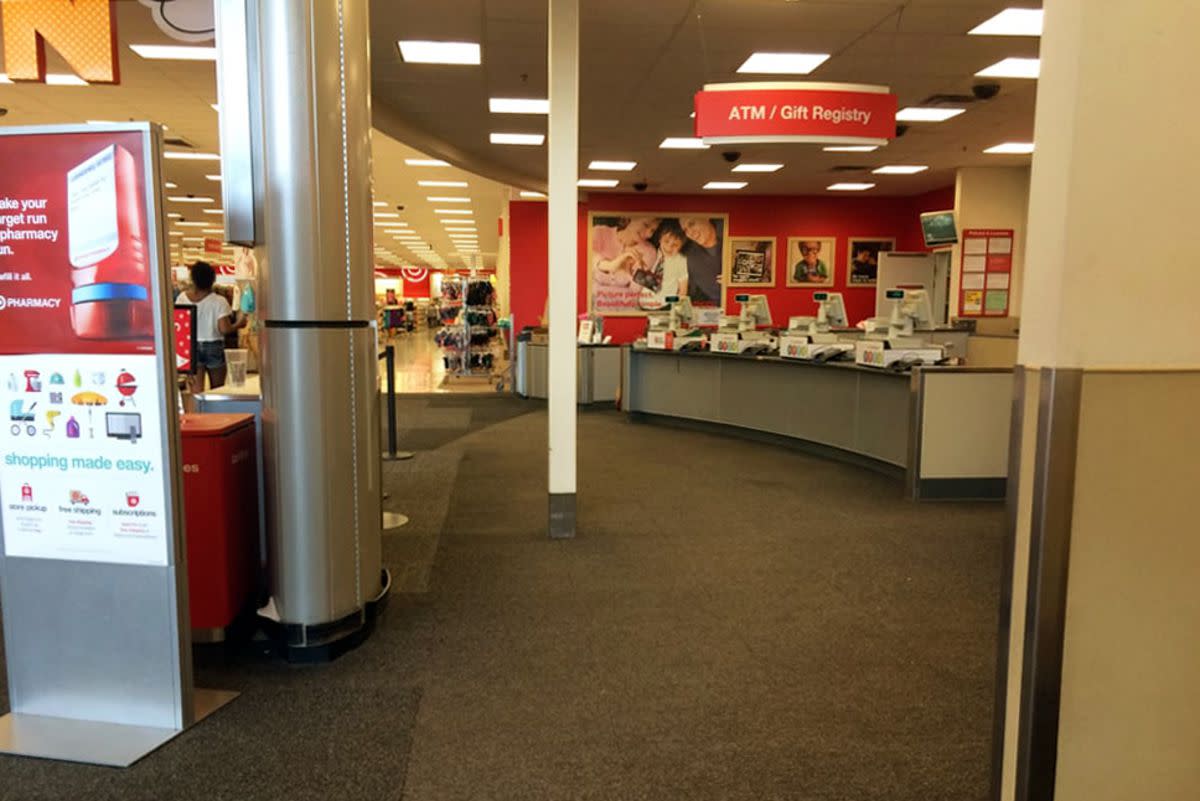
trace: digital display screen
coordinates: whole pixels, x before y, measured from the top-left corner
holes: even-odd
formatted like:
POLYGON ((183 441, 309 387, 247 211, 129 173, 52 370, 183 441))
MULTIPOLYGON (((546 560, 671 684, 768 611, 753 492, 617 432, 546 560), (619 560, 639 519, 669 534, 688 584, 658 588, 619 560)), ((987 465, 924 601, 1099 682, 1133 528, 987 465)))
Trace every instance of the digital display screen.
POLYGON ((958 240, 954 211, 941 211, 924 213, 920 215, 920 219, 926 247, 933 247, 950 244, 955 244, 958 240))

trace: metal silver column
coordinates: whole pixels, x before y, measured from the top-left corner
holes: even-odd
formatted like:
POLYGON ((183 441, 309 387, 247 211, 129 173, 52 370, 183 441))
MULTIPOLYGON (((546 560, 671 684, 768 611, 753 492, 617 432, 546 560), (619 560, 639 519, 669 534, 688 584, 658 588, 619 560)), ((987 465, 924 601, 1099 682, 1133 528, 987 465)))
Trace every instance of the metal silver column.
POLYGON ((370 80, 368 0, 291 0, 257 4, 257 37, 262 108, 262 146, 265 181, 264 237, 270 253, 261 272, 264 436, 271 592, 293 657, 327 657, 367 632, 374 604, 387 591, 381 567, 380 428, 376 371, 376 338, 373 303, 370 80))

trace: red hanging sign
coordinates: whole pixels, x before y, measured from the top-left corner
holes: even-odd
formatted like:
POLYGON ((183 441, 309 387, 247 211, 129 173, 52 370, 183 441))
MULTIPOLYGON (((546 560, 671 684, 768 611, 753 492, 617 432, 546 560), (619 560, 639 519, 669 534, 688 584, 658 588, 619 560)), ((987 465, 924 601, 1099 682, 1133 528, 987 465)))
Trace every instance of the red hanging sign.
POLYGON ((778 142, 799 142, 845 144, 885 144, 895 136, 897 99, 886 87, 872 85, 801 82, 748 82, 742 83, 708 84, 694 96, 695 118, 695 135, 710 144, 778 142))

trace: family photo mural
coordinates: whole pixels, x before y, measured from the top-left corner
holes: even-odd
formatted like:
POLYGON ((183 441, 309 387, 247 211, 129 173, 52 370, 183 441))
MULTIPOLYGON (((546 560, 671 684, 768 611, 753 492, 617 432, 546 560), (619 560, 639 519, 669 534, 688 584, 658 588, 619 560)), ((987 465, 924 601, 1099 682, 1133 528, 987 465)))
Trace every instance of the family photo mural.
POLYGON ((594 212, 589 215, 589 306, 593 313, 616 316, 641 314, 666 307, 668 296, 687 296, 697 306, 721 306, 723 268, 726 262, 728 219, 724 214, 643 213, 632 215, 626 213, 594 212))

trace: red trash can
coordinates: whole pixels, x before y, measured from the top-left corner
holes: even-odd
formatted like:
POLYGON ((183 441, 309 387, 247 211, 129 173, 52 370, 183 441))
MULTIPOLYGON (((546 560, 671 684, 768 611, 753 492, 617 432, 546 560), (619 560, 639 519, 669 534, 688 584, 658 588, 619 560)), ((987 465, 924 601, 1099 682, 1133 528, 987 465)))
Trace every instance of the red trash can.
POLYGON ((194 638, 198 641, 223 640, 224 632, 252 600, 258 561, 258 497, 254 416, 249 414, 188 413, 181 416, 183 478, 190 616, 194 638))

